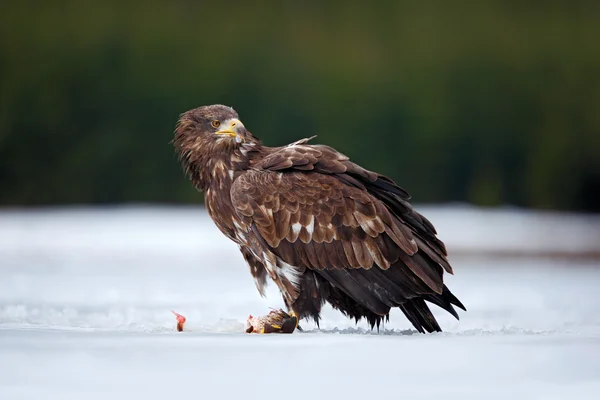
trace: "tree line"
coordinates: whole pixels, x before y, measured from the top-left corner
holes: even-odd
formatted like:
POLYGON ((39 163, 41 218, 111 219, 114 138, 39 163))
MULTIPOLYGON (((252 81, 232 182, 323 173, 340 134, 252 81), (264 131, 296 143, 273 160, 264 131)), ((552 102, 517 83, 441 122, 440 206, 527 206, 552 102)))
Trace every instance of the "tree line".
POLYGON ((204 4, 197 2, 54 2, 42 3, 8 2, 0 15, 0 205, 145 202, 198 203, 202 198, 185 179, 169 142, 179 113, 202 104, 223 103, 234 107, 249 130, 269 145, 279 145, 317 134, 316 142, 331 145, 365 167, 386 174, 410 192, 417 203, 462 201, 485 206, 511 205, 548 209, 600 211, 600 8, 596 2, 534 2, 428 3, 382 2, 367 7, 362 3, 308 5, 292 2, 274 7, 268 3, 204 4))

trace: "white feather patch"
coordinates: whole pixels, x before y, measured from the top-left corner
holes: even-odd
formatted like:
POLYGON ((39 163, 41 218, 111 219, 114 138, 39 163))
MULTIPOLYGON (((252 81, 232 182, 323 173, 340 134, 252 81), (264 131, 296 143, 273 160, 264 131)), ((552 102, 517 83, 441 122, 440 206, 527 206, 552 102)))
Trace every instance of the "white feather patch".
POLYGON ((278 258, 278 263, 280 267, 278 271, 279 274, 284 276, 287 280, 291 282, 294 287, 299 288, 301 280, 303 271, 300 269, 285 262, 278 258))
POLYGON ((271 276, 272 276, 277 274, 277 270, 276 266, 270 259, 269 254, 265 253, 263 253, 262 258, 264 264, 267 270, 271 276))
POLYGON ((292 225, 292 229, 295 235, 299 234, 300 231, 302 227, 303 226, 299 223, 295 223, 292 225))
POLYGON ((311 219, 309 223, 306 227, 307 232, 308 232, 311 236, 314 230, 314 216, 311 216, 311 219))
POLYGON ((247 232, 248 230, 243 228, 243 227, 239 225, 235 218, 232 218, 232 221, 234 225, 239 231, 243 232, 247 232))

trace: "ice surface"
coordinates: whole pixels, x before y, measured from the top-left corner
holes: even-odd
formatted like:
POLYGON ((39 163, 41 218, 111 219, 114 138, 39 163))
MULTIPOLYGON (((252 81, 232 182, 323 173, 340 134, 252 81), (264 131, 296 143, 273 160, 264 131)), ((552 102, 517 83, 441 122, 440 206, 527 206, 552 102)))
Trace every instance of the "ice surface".
POLYGON ((266 299, 260 297, 238 250, 215 228, 201 208, 166 208, 60 209, 0 212, 0 399, 158 399, 179 395, 191 398, 341 398, 552 399, 596 399, 600 391, 600 266, 597 260, 584 260, 489 257, 485 251, 524 250, 593 253, 600 242, 598 217, 547 214, 508 210, 490 212, 462 207, 422 207, 422 211, 433 221, 449 248, 470 257, 451 257, 456 276, 447 276, 448 285, 470 310, 460 313, 460 322, 432 306, 445 333, 417 335, 400 312, 395 310, 381 335, 366 329, 365 323, 356 324, 327 307, 319 332, 312 323, 301 323, 307 332, 290 335, 244 335, 243 322, 249 314, 258 315, 283 305, 274 285, 269 286, 266 299), (187 316, 186 331, 177 333, 171 308, 187 316))

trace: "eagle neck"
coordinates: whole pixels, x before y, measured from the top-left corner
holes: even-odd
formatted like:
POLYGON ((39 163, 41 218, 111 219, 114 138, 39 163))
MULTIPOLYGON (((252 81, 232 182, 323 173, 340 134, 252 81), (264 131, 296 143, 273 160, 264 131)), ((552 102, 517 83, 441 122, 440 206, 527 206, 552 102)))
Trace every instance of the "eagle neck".
POLYGON ((232 240, 236 240, 235 231, 235 227, 232 219, 236 214, 232 204, 230 194, 233 183, 238 176, 249 168, 252 158, 260 154, 260 145, 244 145, 236 148, 228 152, 222 152, 217 156, 210 157, 210 159, 206 160, 205 168, 200 169, 198 174, 193 178, 195 186, 204 192, 207 211, 219 229, 232 240), (222 218, 227 215, 229 218, 222 218))
POLYGON ((240 146, 222 151, 216 154, 204 153, 195 162, 190 165, 190 173, 192 181, 196 188, 204 192, 220 190, 225 190, 229 191, 233 182, 240 172, 247 170, 253 157, 260 151, 260 145, 256 144, 245 145, 240 146))

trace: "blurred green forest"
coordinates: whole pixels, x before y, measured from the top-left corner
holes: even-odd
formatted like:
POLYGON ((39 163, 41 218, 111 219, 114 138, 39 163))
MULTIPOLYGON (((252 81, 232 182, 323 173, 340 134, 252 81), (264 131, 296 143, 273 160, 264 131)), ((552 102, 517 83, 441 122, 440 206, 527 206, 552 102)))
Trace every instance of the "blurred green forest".
POLYGON ((600 1, 364 2, 323 3, 287 2, 214 2, 179 1, 163 2, 20 1, 2 3, 0 10, 0 205, 144 202, 201 202, 201 196, 184 177, 170 142, 179 113, 200 105, 218 103, 234 106, 247 128, 268 145, 281 145, 317 133, 317 142, 333 146, 367 168, 387 174, 412 194, 415 203, 462 201, 485 206, 512 205, 535 208, 600 211, 600 1))

